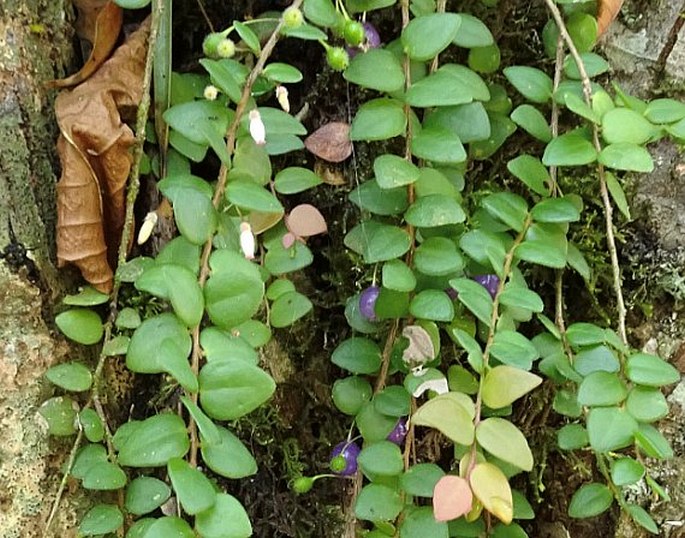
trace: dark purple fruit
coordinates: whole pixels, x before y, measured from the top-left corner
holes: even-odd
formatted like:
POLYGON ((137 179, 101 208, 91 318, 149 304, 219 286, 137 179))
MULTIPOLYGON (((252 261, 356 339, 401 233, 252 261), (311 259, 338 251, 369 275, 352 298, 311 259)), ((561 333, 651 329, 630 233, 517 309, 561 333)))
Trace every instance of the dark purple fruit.
POLYGON ((377 318, 374 310, 376 302, 380 293, 380 288, 374 285, 367 288, 361 292, 359 299, 359 307, 361 315, 369 321, 376 321, 377 318))
POLYGON ((401 417, 398 421, 394 428, 387 437, 386 439, 391 442, 401 447, 405 439, 408 432, 408 422, 406 417, 401 417))
POLYGON ((472 277, 473 280, 478 283, 484 286, 494 300, 495 296, 500 283, 500 280, 498 276, 494 274, 488 274, 484 275, 480 275, 472 277))
POLYGON ((330 467, 333 473, 340 476, 349 476, 354 475, 357 471, 357 459, 360 452, 359 446, 354 441, 343 441, 334 447, 331 453, 330 460, 330 467))
POLYGON ((364 22, 363 25, 365 33, 365 44, 366 48, 376 48, 381 45, 381 41, 380 36, 378 32, 374 26, 368 22, 364 22))

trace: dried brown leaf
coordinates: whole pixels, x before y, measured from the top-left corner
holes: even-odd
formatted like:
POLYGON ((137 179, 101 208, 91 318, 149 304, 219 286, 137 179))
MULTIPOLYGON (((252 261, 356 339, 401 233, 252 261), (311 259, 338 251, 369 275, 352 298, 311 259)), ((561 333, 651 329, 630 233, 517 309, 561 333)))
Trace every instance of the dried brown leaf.
POLYGON ((598 5, 598 13, 597 17, 598 27, 598 35, 601 36, 606 31, 618 14, 623 4, 624 0, 599 0, 598 5))
POLYGON ((304 238, 327 232, 327 225, 325 220, 317 208, 309 204, 300 204, 294 208, 286 218, 285 223, 288 230, 296 237, 304 238))
POLYGON ((306 148, 312 153, 320 158, 330 162, 341 162, 348 158, 352 152, 352 143, 349 138, 350 127, 349 124, 342 122, 332 122, 322 126, 305 139, 304 143, 306 148))
POLYGON ((314 172, 322 179, 324 183, 335 186, 347 185, 348 183, 341 170, 328 164, 321 160, 317 160, 314 165, 314 172))
POLYGON ((432 339, 427 331, 423 327, 416 325, 405 326, 401 334, 409 340, 409 344, 403 353, 403 361, 410 363, 416 362, 421 363, 434 359, 435 354, 435 350, 432 339))
MULTIPOLYGON (((123 21, 123 9, 112 1, 108 1, 97 13, 92 39, 92 49, 88 59, 78 72, 66 78, 48 82, 49 87, 68 87, 76 85, 88 79, 105 62, 116 45, 121 29, 123 21)), ((91 34, 90 21, 82 22, 83 28, 78 32, 86 37, 91 34)), ((91 18, 93 9, 90 5, 89 15, 91 18)))
POLYGON ((57 253, 59 266, 71 263, 79 267, 84 278, 102 292, 110 292, 125 211, 125 187, 132 162, 130 149, 134 142, 133 132, 122 120, 122 114, 135 110, 142 97, 142 83, 149 25, 147 20, 89 80, 72 90, 62 92, 56 99, 55 110, 61 133, 57 144, 62 166, 62 174, 57 186, 57 253))

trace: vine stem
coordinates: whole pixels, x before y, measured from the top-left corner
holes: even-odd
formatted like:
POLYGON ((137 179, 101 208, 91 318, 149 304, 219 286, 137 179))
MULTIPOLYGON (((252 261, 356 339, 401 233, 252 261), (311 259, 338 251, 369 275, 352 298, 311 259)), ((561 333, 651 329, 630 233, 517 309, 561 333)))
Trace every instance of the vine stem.
MULTIPOLYGON (((280 33, 283 27, 283 22, 281 18, 263 48, 255 65, 246 79, 240 99, 236 107, 234 120, 229 127, 226 136, 226 149, 228 155, 232 155, 234 151, 237 131, 240 125, 242 117, 245 112, 252 93, 252 89, 258 77, 262 72, 279 39, 280 33)), ((228 163, 222 162, 212 201, 214 207, 218 208, 225 192, 229 167, 228 163)), ((200 340, 200 329, 199 325, 192 330, 192 340, 191 369, 196 377, 199 372, 201 355, 200 340)), ((210 271, 209 266, 209 259, 212 249, 212 239, 210 238, 203 247, 200 272, 198 280, 200 287, 204 287, 210 271)), ((199 446, 197 428, 194 420, 190 416, 189 423, 189 430, 191 441, 191 446, 189 459, 192 466, 197 466, 197 455, 199 446)), ((294 0, 290 7, 298 10, 304 0, 294 0)), ((198 400, 198 394, 195 392, 188 395, 195 404, 198 400)))
MULTIPOLYGON (((133 159, 128 181, 124 221, 118 250, 117 267, 125 263, 133 227, 134 215, 133 209, 140 188, 140 167, 145 139, 145 130, 151 102, 150 93, 155 47, 164 5, 162 0, 154 0, 151 16, 150 30, 141 90, 141 101, 137 110, 135 130, 136 134, 132 151, 133 159)), ((93 406, 103 425, 109 460, 115 461, 115 452, 107 417, 100 400, 100 392, 104 367, 107 357, 104 351, 104 345, 111 341, 112 328, 116 317, 118 296, 121 284, 116 275, 111 297, 108 318, 104 328, 103 348, 100 352, 93 375, 93 384, 89 400, 84 409, 93 406)), ((80 426, 77 435, 71 448, 64 473, 54 500, 42 535, 47 538, 60 504, 83 437, 83 430, 80 426)), ((118 502, 121 507, 124 501, 123 490, 118 490, 118 502)), ((123 538, 125 529, 121 526, 117 531, 117 535, 123 538)))
MULTIPOLYGON (((604 166, 599 162, 597 166, 600 185, 600 193, 604 209, 607 243, 611 261, 614 293, 617 303, 617 310, 618 318, 617 322, 619 335, 623 344, 628 345, 626 326, 626 311, 622 288, 620 267, 618 259, 613 222, 613 208, 607 186, 604 166)), ((566 27, 560 10, 552 0, 544 0, 556 23, 562 37, 580 73, 585 101, 591 107, 592 91, 591 83, 582 59, 566 27)), ((593 136, 593 144, 597 153, 601 152, 602 148, 599 138, 599 130, 596 124, 592 122, 593 136)))

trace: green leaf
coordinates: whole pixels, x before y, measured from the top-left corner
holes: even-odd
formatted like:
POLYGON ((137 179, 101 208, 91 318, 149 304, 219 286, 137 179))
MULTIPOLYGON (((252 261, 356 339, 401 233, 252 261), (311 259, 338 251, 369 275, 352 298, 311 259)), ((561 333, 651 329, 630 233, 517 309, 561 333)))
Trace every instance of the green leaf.
MULTIPOLYGON (((434 127, 439 127, 455 133, 459 138, 462 144, 469 143, 475 141, 483 141, 488 139, 491 135, 490 121, 484 106, 481 102, 477 101, 453 106, 444 106, 432 111, 424 121, 423 126, 427 128, 434 127)), ((431 169, 423 169, 422 172, 425 170, 435 171, 431 169)))
POLYGON ((83 410, 79 413, 78 418, 79 422, 83 428, 84 434, 89 441, 94 442, 100 442, 104 437, 104 427, 96 411, 92 409, 88 408, 83 410))
POLYGON ((244 508, 236 498, 226 493, 218 493, 216 496, 216 501, 211 509, 198 514, 195 519, 196 529, 203 538, 247 538, 252 536, 252 527, 248 516, 244 508))
POLYGON ((364 182, 356 188, 348 195, 348 199, 360 208, 375 214, 384 216, 391 215, 398 215, 402 213, 407 209, 408 205, 407 188, 383 189, 379 186, 378 181, 370 180, 364 182))
MULTIPOLYGON (((587 74, 590 79, 609 71, 610 66, 606 60, 597 54, 590 52, 585 52, 580 55, 587 74)), ((581 80, 581 76, 577 65, 572 55, 568 55, 564 62, 564 72, 568 78, 576 80, 581 80)))
MULTIPOLYGON (((115 323, 116 327, 120 329, 137 329, 142 322, 138 311, 130 307, 125 307, 120 310, 117 316, 115 323)), ((179 237, 178 239, 183 239, 179 237)))
POLYGON ((218 428, 191 399, 184 395, 180 397, 181 401, 188 411, 196 423, 200 433, 203 443, 208 445, 221 443, 221 439, 218 428))
POLYGON ((335 26, 339 19, 339 15, 334 6, 331 0, 305 0, 303 9, 306 17, 313 23, 319 26, 328 27, 335 26))
POLYGON ((114 3, 125 9, 141 9, 147 6, 150 2, 150 0, 118 0, 114 3))
POLYGON ((268 287, 266 291, 266 298, 272 301, 275 300, 280 296, 288 292, 296 291, 295 286, 291 281, 285 278, 278 278, 271 283, 268 287))
POLYGON ((404 387, 397 385, 390 385, 374 396, 373 402, 377 411, 388 416, 401 417, 408 415, 410 413, 411 401, 411 396, 404 387))
POLYGON ((232 120, 233 113, 222 103, 218 101, 204 101, 192 101, 175 105, 165 111, 163 115, 164 119, 171 128, 177 131, 193 143, 207 145, 216 137, 222 139, 228 128, 229 124, 232 120))
POLYGON ((557 433, 557 441, 558 445, 561 450, 575 450, 586 447, 589 442, 588 435, 586 429, 579 424, 567 424, 560 429, 557 433))
POLYGON ((261 321, 250 319, 235 327, 232 331, 248 343, 251 347, 256 348, 262 347, 268 343, 271 338, 271 331, 269 327, 261 321))
POLYGON ((151 417, 137 424, 135 428, 119 447, 118 461, 121 465, 131 467, 155 467, 165 465, 172 458, 185 456, 190 446, 186 425, 181 418, 174 414, 168 413, 163 413, 151 417))
POLYGON ((419 168, 411 162, 401 157, 390 154, 384 154, 377 157, 374 161, 373 167, 376 178, 376 182, 381 189, 392 189, 408 185, 413 183, 419 178, 420 172, 419 168))
POLYGON ((464 445, 469 445, 474 441, 475 431, 470 414, 450 393, 441 394, 426 402, 412 415, 412 421, 415 426, 428 426, 438 430, 454 442, 464 445))
POLYGON ((135 283, 136 289, 150 293, 156 296, 170 301, 178 318, 190 328, 196 327, 200 323, 204 310, 204 300, 202 292, 195 275, 187 268, 179 265, 169 264, 162 264, 147 268, 135 283))
POLYGON ((509 366, 503 365, 492 368, 485 376, 482 391, 483 402, 492 409, 498 409, 507 406, 536 387, 541 384, 542 380, 539 376, 523 370, 509 366))
POLYGON ((281 275, 299 270, 311 264, 313 260, 313 255, 310 249, 300 241, 296 241, 291 247, 286 249, 279 240, 277 244, 269 246, 269 249, 265 257, 264 265, 269 272, 276 275, 281 275))
POLYGON ((104 535, 115 531, 123 525, 124 519, 123 515, 116 505, 104 504, 97 504, 84 515, 79 526, 79 532, 80 536, 91 536, 104 535))
POLYGON ((650 102, 644 112, 644 116, 652 123, 661 124, 673 123, 685 118, 685 103, 669 98, 657 99, 650 102))
POLYGON ((416 82, 407 91, 406 98, 409 105, 420 108, 441 107, 452 105, 459 105, 469 103, 473 101, 473 93, 467 84, 459 78, 444 69, 439 70, 416 82))
POLYGON ((224 250, 217 250, 210 256, 209 264, 212 272, 204 287, 206 310, 212 322, 221 327, 230 328, 250 319, 257 311, 261 305, 264 292, 264 286, 258 267, 236 252, 224 250))
POLYGON ((217 426, 219 437, 219 443, 207 443, 203 436, 201 449, 203 461, 213 471, 218 474, 227 478, 237 479, 253 475, 257 472, 257 465, 255 459, 241 441, 229 430, 221 426, 217 426))
POLYGON ((455 244, 452 240, 444 237, 429 237, 416 249, 414 260, 416 269, 424 274, 434 276, 442 276, 454 273, 463 269, 465 265, 464 259, 459 253, 455 244))
POLYGON ((525 104, 516 108, 511 115, 511 119, 518 125, 531 135, 544 143, 548 143, 552 138, 551 130, 546 119, 538 109, 531 105, 525 104))
POLYGON ((352 229, 345 237, 344 242, 346 246, 364 257, 364 261, 369 264, 393 259, 403 255, 409 250, 411 241, 407 231, 401 228, 372 221, 363 221, 352 229))
POLYGON ((294 194, 305 191, 322 183, 322 179, 309 169, 300 167, 289 167, 282 170, 275 176, 274 183, 275 190, 281 194, 294 194))
POLYGON ((571 345, 576 348, 591 345, 604 343, 605 339, 605 333, 602 328, 590 323, 578 322, 580 323, 574 323, 569 326, 566 335, 571 345))
POLYGON ((459 203, 456 200, 437 194, 420 197, 408 209, 405 214, 405 220, 411 225, 422 228, 427 227, 434 227, 460 223, 464 221, 466 216, 459 203))
POLYGON ((133 480, 127 488, 125 499, 125 507, 128 512, 135 515, 141 515, 149 513, 155 510, 167 501, 171 494, 171 490, 167 484, 160 480, 153 477, 142 476, 133 480))
POLYGON ((309 299, 299 292, 288 292, 278 297, 272 304, 269 319, 271 326, 277 328, 283 328, 291 325, 311 311, 314 306, 309 299))
POLYGON ((122 488, 126 485, 127 479, 126 475, 122 469, 117 465, 109 462, 99 462, 92 465, 85 474, 82 480, 82 484, 85 489, 106 491, 107 490, 114 490, 122 488))
POLYGON ((454 314, 454 309, 453 304, 445 292, 439 290, 429 289, 420 292, 413 297, 409 306, 409 310, 412 315, 418 318, 436 321, 448 322, 452 321, 454 314))
POLYGON ((476 438, 480 446, 495 456, 525 471, 530 471, 533 466, 533 456, 525 437, 521 431, 509 421, 501 418, 491 417, 480 422, 476 429, 476 438))
POLYGON ((334 383, 331 392, 331 396, 336 408, 345 414, 352 416, 356 415, 361 409, 364 404, 370 400, 373 392, 370 383, 364 378, 357 376, 352 376, 342 379, 337 379, 334 383))
MULTIPOLYGON (((432 507, 414 507, 405 511, 405 515, 400 527, 400 535, 404 538, 422 538, 429 536, 432 538, 449 538, 449 533, 448 524, 444 521, 437 521, 434 516, 432 507)), ((468 488, 467 484, 464 488, 468 488)))
POLYGON ((47 400, 41 405, 38 411, 43 418, 48 423, 48 434, 58 436, 68 436, 76 433, 76 425, 78 405, 70 397, 54 397, 47 400))
POLYGON ((597 371, 588 375, 580 385, 577 397, 578 403, 585 406, 609 406, 618 404, 626 398, 627 394, 627 389, 617 374, 601 371, 597 371))
POLYGON ((437 465, 433 463, 420 463, 411 466, 400 478, 400 486, 408 495, 431 498, 433 496, 433 492, 435 485, 446 473, 437 465))
POLYGON ((416 285, 416 278, 412 270, 403 262, 399 260, 389 260, 383 265, 382 274, 382 283, 383 287, 396 291, 403 292, 409 292, 413 291, 416 285))
POLYGON ((597 152, 591 142, 579 135, 574 133, 568 133, 560 136, 551 140, 547 145, 543 156, 542 163, 546 166, 579 166, 592 163, 597 159, 597 152))
POLYGON ((587 518, 596 516, 604 512, 610 507, 614 500, 613 495, 607 486, 599 483, 591 483, 582 485, 573 495, 569 507, 569 516, 573 518, 587 518))
POLYGON ((493 304, 492 298, 487 290, 480 284, 470 279, 464 278, 454 279, 449 281, 449 285, 458 292, 458 300, 465 306, 482 322, 489 327, 491 323, 493 304))
POLYGON ((482 200, 481 204, 491 215, 506 224, 511 228, 518 232, 523 231, 525 221, 528 214, 528 207, 526 201, 521 197, 512 193, 504 192, 500 192, 488 196, 482 200))
POLYGON ((405 132, 406 124, 406 118, 402 103, 396 100, 387 98, 381 98, 368 101, 359 108, 352 123, 350 133, 350 141, 364 141, 383 140, 401 135, 405 132))
POLYGON ((267 213, 283 213, 283 207, 276 197, 272 193, 250 180, 237 180, 228 182, 226 190, 226 197, 229 202, 247 210, 256 211, 267 213))
POLYGON ((380 9, 391 6, 395 4, 397 0, 348 0, 347 4, 347 8, 350 13, 358 13, 362 12, 375 10, 380 9))
POLYGON ((216 498, 216 493, 214 487, 207 477, 199 470, 191 466, 184 460, 180 458, 173 458, 168 461, 167 468, 173 488, 182 507, 185 512, 191 515, 195 515, 208 509, 214 505, 216 498))
POLYGON ((582 407, 578 404, 576 394, 562 389, 556 392, 553 403, 553 408, 557 413, 574 418, 579 418, 582 412, 582 407))
POLYGON ((354 337, 341 342, 331 355, 331 361, 339 367, 356 374, 373 374, 377 372, 381 363, 381 353, 380 349, 376 343, 366 338, 354 337))
POLYGON ((471 473, 469 482, 474 495, 482 503, 483 507, 499 519, 506 524, 510 523, 513 517, 513 502, 511 490, 507 478, 497 466, 491 463, 477 463, 471 473))
POLYGON ((376 48, 356 55, 351 61, 348 67, 343 74, 344 78, 356 85, 386 93, 392 93, 403 88, 405 81, 403 68, 395 55, 386 49, 376 48))
POLYGON ((226 60, 214 60, 206 58, 202 58, 199 62, 205 69, 209 73, 211 82, 231 99, 235 103, 239 103, 241 96, 241 88, 230 67, 230 63, 226 60))
POLYGON ((458 164, 464 162, 467 156, 464 148, 457 134, 447 129, 440 127, 426 127, 414 135, 411 142, 411 150, 413 155, 419 158, 438 163, 458 164))
POLYGON ((319 41, 324 41, 328 38, 326 34, 314 26, 305 23, 295 28, 283 28, 282 31, 284 35, 304 40, 319 41))
POLYGON ((466 13, 457 13, 461 19, 461 23, 458 29, 457 34, 453 40, 453 43, 461 47, 468 48, 485 47, 494 44, 494 38, 486 25, 478 18, 466 13))
POLYGON ((617 450, 630 445, 633 441, 634 435, 637 429, 638 425, 634 418, 625 411, 616 407, 598 407, 590 409, 587 419, 587 428, 591 447, 598 452, 607 452, 617 450))
POLYGON ((626 403, 626 409, 634 418, 640 422, 653 422, 662 418, 668 414, 668 404, 660 389, 640 386, 634 386, 630 391, 626 403))
POLYGON ((673 366, 657 356, 644 353, 640 353, 629 356, 626 367, 626 375, 632 382, 653 387, 658 387, 678 382, 680 379, 680 374, 673 366))
POLYGON ((645 469, 642 463, 629 457, 622 457, 613 461, 611 467, 611 478, 615 485, 619 486, 623 486, 637 483, 645 474, 645 469))
POLYGON ((299 69, 289 64, 276 62, 274 62, 267 65, 262 72, 262 75, 273 81, 283 83, 295 83, 300 82, 303 78, 303 76, 299 69))
POLYGON ((45 372, 46 378, 54 384, 66 390, 76 392, 81 392, 89 389, 92 383, 92 376, 89 369, 80 363, 74 362, 70 362, 57 365, 50 368, 45 372))
POLYGON ((365 485, 358 495, 355 504, 355 514, 358 519, 372 521, 394 521, 401 511, 403 506, 403 503, 399 493, 395 490, 389 487, 379 484, 372 483, 365 485))
POLYGON ((533 361, 540 357, 535 347, 526 337, 516 331, 506 330, 499 330, 495 334, 490 350, 491 354, 502 363, 525 370, 531 370, 533 361))
POLYGON ((489 139, 484 141, 478 141, 471 143, 470 149, 470 153, 473 158, 477 160, 485 160, 492 156, 516 130, 516 125, 508 117, 497 114, 490 115, 491 135, 489 139))
POLYGON ((611 169, 649 173, 654 170, 654 163, 652 158, 648 151, 643 147, 638 145, 627 143, 617 143, 606 146, 599 155, 598 161, 611 169))
POLYGON ((467 62, 469 67, 475 71, 484 74, 491 74, 498 71, 501 63, 501 51, 497 44, 494 43, 488 46, 473 48, 469 51, 467 62))
POLYGON ((538 313, 543 311, 544 305, 543 301, 537 293, 520 285, 509 282, 499 297, 500 304, 524 309, 538 313))
POLYGON ((489 87, 478 73, 467 67, 460 64, 448 63, 439 69, 440 73, 444 71, 462 83, 469 91, 474 100, 483 101, 490 101, 491 97, 489 87))
POLYGON ((272 174, 271 162, 269 156, 268 146, 259 145, 248 135, 237 137, 237 144, 228 178, 229 184, 234 181, 245 180, 249 180, 262 186, 266 185, 270 182, 272 174))
POLYGON ((507 169, 527 186, 536 193, 542 196, 549 196, 549 190, 548 185, 551 180, 547 169, 540 160, 529 155, 521 155, 507 163, 507 169))
POLYGON ((606 183, 610 194, 615 204, 626 219, 631 220, 631 216, 629 206, 623 188, 615 176, 611 173, 607 171, 605 174, 606 183))
POLYGON ((577 354, 573 365, 575 370, 582 376, 587 376, 594 372, 600 371, 612 373, 619 372, 620 364, 614 352, 606 346, 601 345, 599 346, 594 346, 581 349, 577 354))
POLYGON ((260 368, 242 361, 218 361, 208 363, 202 368, 199 375, 200 397, 202 407, 209 417, 221 420, 231 420, 239 418, 249 413, 268 400, 275 390, 275 384, 272 378, 260 368))
POLYGON ((556 268, 563 268, 566 264, 567 251, 566 228, 564 224, 548 223, 534 223, 527 231, 525 241, 516 248, 516 256, 524 260, 541 265, 556 268))
POLYGON ((649 424, 640 424, 638 429, 635 433, 636 444, 648 457, 660 459, 664 460, 673 458, 674 455, 673 450, 664 436, 653 426, 649 424))
POLYGON ((81 344, 88 345, 92 345, 97 343, 101 340, 104 330, 101 319, 97 313, 91 310, 83 308, 74 308, 61 313, 55 317, 55 322, 59 329, 70 339, 81 344))
POLYGON ((86 286, 80 290, 78 294, 72 295, 68 295, 63 299, 62 303, 72 306, 94 306, 103 304, 109 301, 109 295, 108 295, 97 290, 91 286, 86 286))
POLYGON ((250 27, 243 23, 238 21, 234 21, 233 25, 235 29, 243 41, 256 55, 260 55, 261 48, 259 38, 255 33, 250 27))
POLYGON ((655 133, 655 127, 640 114, 627 108, 615 108, 602 116, 602 136, 606 142, 610 144, 621 143, 628 143, 636 145, 641 145, 650 140, 655 133))
MULTIPOLYGON (((259 107, 258 110, 265 126, 267 134, 284 135, 307 135, 307 130, 298 119, 278 108, 268 107, 259 107)), ((241 120, 243 126, 249 131, 249 117, 246 113, 241 120)))
POLYGON ((513 66, 504 69, 504 74, 512 85, 525 97, 529 100, 536 103, 544 103, 548 102, 552 95, 553 87, 553 81, 547 74, 540 70, 535 68, 524 66, 513 66))
POLYGON ((626 504, 626 510, 632 518, 634 522, 641 526, 651 533, 656 535, 660 532, 655 522, 646 510, 644 510, 641 506, 634 504, 626 504))
POLYGON ((401 37, 404 50, 412 60, 425 61, 432 59, 448 46, 456 37, 461 24, 461 16, 451 13, 435 13, 417 17, 411 20, 404 29, 401 37))
POLYGON ((88 443, 79 450, 76 455, 73 466, 70 471, 71 476, 77 479, 83 479, 90 468, 96 464, 108 462, 107 452, 104 446, 101 444, 88 443))
POLYGON ((216 230, 218 222, 216 210, 212 204, 211 200, 201 193, 194 190, 186 189, 183 193, 182 198, 174 206, 174 218, 180 232, 184 238, 194 245, 202 245, 209 239, 216 230))
POLYGON ((357 458, 358 463, 365 474, 372 477, 381 476, 396 476, 402 473, 404 469, 404 464, 402 454, 399 446, 389 441, 381 441, 364 447, 357 458))
POLYGON ((581 12, 577 12, 570 15, 566 23, 568 31, 578 51, 582 53, 587 53, 593 48, 598 36, 598 20, 592 15, 581 12))
POLYGON ((142 538, 168 538, 172 536, 175 538, 194 538, 195 534, 186 521, 178 517, 172 517, 166 516, 158 519, 150 525, 142 538))

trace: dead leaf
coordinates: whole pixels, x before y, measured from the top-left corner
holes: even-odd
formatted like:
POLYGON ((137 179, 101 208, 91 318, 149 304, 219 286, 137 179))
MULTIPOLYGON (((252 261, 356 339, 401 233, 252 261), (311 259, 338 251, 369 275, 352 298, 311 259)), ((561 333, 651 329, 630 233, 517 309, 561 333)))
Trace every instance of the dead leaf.
POLYGON ((424 363, 431 360, 435 357, 435 350, 432 339, 427 331, 422 327, 418 325, 410 325, 403 328, 402 335, 409 340, 409 344, 403 353, 403 360, 407 363, 424 363))
POLYGON ((62 167, 62 174, 57 186, 57 254, 59 267, 71 263, 78 266, 84 278, 100 291, 110 292, 125 211, 125 187, 132 162, 130 149, 134 142, 134 132, 121 120, 122 111, 134 112, 142 97, 142 83, 149 25, 148 19, 88 81, 70 91, 64 91, 56 98, 55 111, 61 133, 57 145, 62 167))
MULTIPOLYGON (((66 78, 48 82, 48 87, 68 87, 76 85, 88 79, 105 62, 116 45, 121 29, 123 21, 123 9, 112 1, 109 1, 97 11, 93 33, 90 28, 91 23, 87 20, 81 23, 82 28, 77 32, 87 38, 93 43, 89 58, 78 72, 66 78)), ((85 5, 88 15, 83 15, 86 19, 93 16, 94 9, 91 1, 85 5)))
POLYGON ((321 178, 324 183, 335 186, 347 185, 348 183, 341 170, 328 164, 321 160, 317 160, 314 165, 314 173, 321 178))
POLYGON ((597 17, 598 27, 598 36, 601 36, 606 31, 618 14, 623 4, 624 0, 599 0, 598 5, 598 13, 597 17))
POLYGON ((349 138, 350 127, 349 124, 342 122, 331 122, 319 128, 305 139, 304 143, 306 148, 312 153, 320 158, 330 162, 342 162, 351 155, 353 146, 349 138))
POLYGON ((325 220, 317 208, 309 204, 300 204, 294 208, 286 218, 285 223, 288 230, 295 236, 299 238, 303 238, 327 232, 327 225, 325 220))

